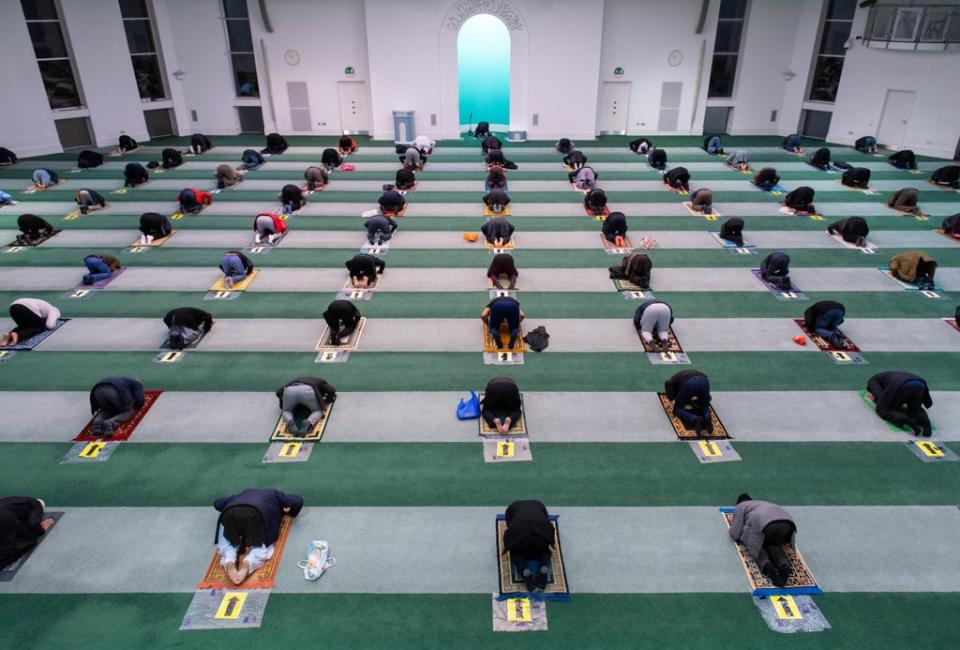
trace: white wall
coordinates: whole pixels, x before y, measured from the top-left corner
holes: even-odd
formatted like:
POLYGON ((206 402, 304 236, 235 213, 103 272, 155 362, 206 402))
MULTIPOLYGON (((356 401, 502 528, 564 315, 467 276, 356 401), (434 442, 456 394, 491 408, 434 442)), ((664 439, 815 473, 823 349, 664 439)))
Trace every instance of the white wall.
POLYGON ((663 2, 659 0, 605 0, 600 65, 600 81, 631 81, 631 93, 628 111, 628 134, 649 134, 657 132, 662 82, 681 82, 683 86, 677 133, 701 133, 719 3, 712 2, 703 31, 697 36, 695 29, 700 16, 701 2, 694 0, 663 2), (678 67, 670 66, 667 61, 669 53, 674 49, 682 51, 683 61, 678 67), (703 47, 703 81, 698 90, 697 84, 703 47), (617 78, 612 75, 616 66, 624 67, 624 76, 617 78))
POLYGON ((833 142, 851 143, 860 136, 876 134, 888 89, 915 91, 917 96, 903 145, 919 154, 952 158, 960 136, 960 56, 943 53, 884 50, 859 46, 848 50, 828 140, 833 142))

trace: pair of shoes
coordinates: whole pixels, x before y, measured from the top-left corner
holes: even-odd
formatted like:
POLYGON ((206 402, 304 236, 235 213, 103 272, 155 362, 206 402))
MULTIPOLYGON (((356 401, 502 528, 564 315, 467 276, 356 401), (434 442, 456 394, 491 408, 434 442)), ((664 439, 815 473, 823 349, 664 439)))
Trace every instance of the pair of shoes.
POLYGON ((544 591, 548 585, 549 577, 549 571, 546 566, 542 566, 536 578, 536 589, 540 591, 544 591))
POLYGON ((522 576, 526 587, 528 592, 533 592, 536 588, 536 580, 532 572, 528 569, 524 569, 522 576))
POLYGON ((85 276, 82 279, 82 281, 83 285, 90 286, 94 284, 94 282, 91 277, 85 276))

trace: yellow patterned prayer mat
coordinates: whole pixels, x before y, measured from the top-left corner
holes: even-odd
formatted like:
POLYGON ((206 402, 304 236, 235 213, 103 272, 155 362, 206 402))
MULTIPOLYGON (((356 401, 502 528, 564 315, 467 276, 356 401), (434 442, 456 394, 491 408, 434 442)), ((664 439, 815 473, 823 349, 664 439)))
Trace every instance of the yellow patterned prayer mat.
POLYGON ((130 246, 133 248, 148 247, 157 247, 161 246, 169 240, 177 231, 176 229, 173 229, 170 234, 164 237, 160 238, 156 238, 150 243, 145 245, 140 243, 140 239, 138 238, 132 242, 130 246))
MULTIPOLYGON (((750 555, 746 547, 739 543, 735 542, 739 557, 745 572, 753 594, 757 596, 784 594, 818 594, 822 592, 799 551, 789 544, 784 544, 784 550, 791 567, 791 574, 784 587, 777 587, 761 571, 756 562, 750 555)), ((735 513, 724 509, 721 513, 729 530, 735 513)))
POLYGON ((692 206, 692 202, 683 202, 684 207, 686 208, 691 215, 695 216, 710 217, 714 217, 714 218, 722 216, 720 213, 715 210, 715 209, 708 213, 702 212, 696 209, 692 206))
POLYGON ((329 350, 355 351, 364 327, 367 320, 366 317, 361 317, 360 321, 352 334, 345 339, 341 339, 341 343, 338 345, 331 344, 331 332, 328 326, 325 328, 321 338, 315 348, 317 352, 329 350))
POLYGON ((804 319, 794 319, 794 321, 803 332, 819 350, 826 352, 842 351, 849 352, 860 352, 859 348, 844 334, 840 330, 836 330, 842 340, 842 346, 838 347, 831 342, 817 334, 815 331, 807 327, 804 319))
POLYGON ((273 587, 285 546, 288 539, 292 521, 291 516, 284 516, 281 521, 279 536, 275 543, 273 556, 260 568, 239 585, 235 585, 229 578, 220 563, 219 551, 215 550, 211 561, 201 582, 197 585, 196 589, 269 589, 273 587))
POLYGON ((321 440, 333 406, 332 404, 325 409, 322 419, 315 424, 310 431, 303 435, 297 435, 288 431, 286 423, 281 415, 270 437, 270 442, 317 442, 321 440))
POLYGON ((599 234, 602 243, 605 249, 616 250, 633 249, 633 245, 627 237, 624 237, 624 246, 618 246, 613 242, 609 241, 603 233, 599 234))
POLYGON ((617 291, 651 291, 651 289, 644 289, 637 285, 627 280, 623 279, 614 279, 613 282, 615 287, 617 291))
POLYGON ((489 329, 486 323, 481 322, 484 351, 486 353, 508 352, 521 353, 525 352, 523 325, 521 321, 519 333, 512 348, 509 346, 510 337, 509 330, 507 323, 501 323, 499 332, 503 348, 498 348, 489 333, 489 329))
POLYGON ((715 409, 711 407, 711 418, 713 426, 713 433, 705 433, 698 436, 695 431, 686 429, 680 419, 673 414, 673 401, 667 398, 666 394, 657 392, 662 407, 665 413, 672 425, 677 436, 681 440, 692 440, 707 439, 711 440, 720 439, 727 439, 730 437, 716 413, 715 409))
POLYGON ((499 250, 502 249, 511 250, 515 249, 516 245, 516 240, 515 236, 511 236, 510 241, 500 246, 498 246, 488 240, 484 240, 485 244, 485 248, 491 250, 495 249, 499 250))
POLYGON ((379 273, 376 278, 365 287, 355 287, 352 281, 352 277, 348 277, 342 289, 343 292, 348 293, 355 291, 366 291, 376 289, 380 277, 379 273))
MULTIPOLYGON (((519 421, 512 423, 511 428, 507 434, 500 434, 495 427, 490 426, 482 416, 479 419, 479 432, 481 436, 495 436, 514 437, 527 435, 527 431, 525 425, 525 415, 523 405, 523 399, 521 393, 521 415, 519 421)), ((478 396, 482 404, 484 394, 482 391, 478 396)))
MULTIPOLYGON (((669 330, 668 344, 669 346, 667 351, 677 354, 683 353, 683 350, 671 326, 669 330)), ((637 332, 644 350, 647 353, 660 353, 660 349, 654 350, 651 344, 646 342, 640 335, 640 331, 638 328, 637 332)))
POLYGON ((491 210, 486 204, 483 204, 483 215, 487 217, 507 217, 511 216, 511 212, 509 206, 504 207, 504 208, 500 213, 496 213, 491 210))
MULTIPOLYGON (((503 538, 507 527, 504 515, 497 515, 496 526, 500 598, 529 593, 521 576, 515 575, 509 552, 504 552, 503 538)), ((548 600, 570 600, 570 588, 566 576, 556 517, 550 517, 554 530, 554 539, 551 545, 551 564, 547 587, 540 596, 548 600)))
POLYGON ((225 285, 223 276, 208 290, 212 292, 229 291, 244 292, 259 272, 259 269, 254 269, 244 280, 234 283, 234 286, 229 288, 225 285))

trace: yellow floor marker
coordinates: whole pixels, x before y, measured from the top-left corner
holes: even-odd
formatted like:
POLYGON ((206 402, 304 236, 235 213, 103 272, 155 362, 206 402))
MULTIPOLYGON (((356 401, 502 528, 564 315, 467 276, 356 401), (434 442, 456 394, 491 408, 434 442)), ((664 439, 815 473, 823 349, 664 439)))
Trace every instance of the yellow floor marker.
POLYGON ((79 217, 80 213, 75 211, 70 213, 65 216, 65 220, 71 221, 76 219, 79 217))
POLYGON ((499 458, 512 458, 515 454, 515 442, 498 442, 496 456, 499 458))
POLYGON ((831 354, 835 360, 839 361, 846 362, 851 360, 850 356, 846 353, 841 351, 832 351, 831 354))
POLYGON ((179 220, 183 218, 183 213, 179 211, 172 213, 171 217, 171 220, 179 220))
POLYGON ((282 448, 280 452, 280 456, 288 458, 292 458, 297 456, 301 449, 303 443, 295 442, 285 443, 282 448))
POLYGON ((159 362, 164 363, 173 363, 178 361, 183 356, 183 352, 179 351, 170 351, 163 355, 159 358, 159 362))
POLYGON ((940 458, 944 457, 944 452, 935 443, 928 441, 919 441, 915 443, 917 446, 926 456, 934 458, 940 458))
POLYGON ((80 457, 89 459, 96 458, 106 445, 106 442, 89 442, 79 454, 80 457))
POLYGON ((507 618, 508 622, 532 622, 530 600, 527 598, 512 598, 507 600, 507 618))
POLYGON ((823 219, 822 215, 816 214, 813 214, 809 215, 809 218, 814 221, 822 221, 823 219))
POLYGON ((24 250, 24 246, 18 246, 14 245, 16 246, 11 246, 7 248, 7 252, 10 253, 15 253, 24 250))
POLYGON ((720 457, 724 454, 715 442, 702 440, 697 443, 706 457, 720 457))
POLYGON ((247 592, 225 592, 222 600, 215 615, 215 619, 228 620, 238 619, 242 610, 247 596, 247 592))
POLYGON ((793 597, 788 595, 781 596, 771 596, 770 600, 778 617, 782 620, 800 620, 804 617, 799 610, 793 597))
POLYGON ((72 293, 70 297, 79 299, 83 298, 89 294, 91 290, 85 289, 77 289, 72 293))
POLYGON ((333 350, 329 350, 323 352, 321 356, 321 362, 332 362, 336 360, 340 351, 333 350))

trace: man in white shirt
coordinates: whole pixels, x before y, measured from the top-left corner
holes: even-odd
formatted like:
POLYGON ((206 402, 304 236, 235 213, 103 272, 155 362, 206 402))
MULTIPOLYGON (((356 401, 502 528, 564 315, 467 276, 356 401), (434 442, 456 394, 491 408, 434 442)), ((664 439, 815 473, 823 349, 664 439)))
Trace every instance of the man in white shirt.
POLYGON ((33 298, 22 298, 13 302, 8 311, 16 326, 14 329, 4 334, 0 340, 0 347, 16 345, 20 342, 24 342, 45 331, 56 327, 61 314, 58 309, 45 301, 33 298))
POLYGON ((436 143, 428 137, 424 135, 418 135, 410 144, 418 149, 422 155, 429 155, 436 143))

